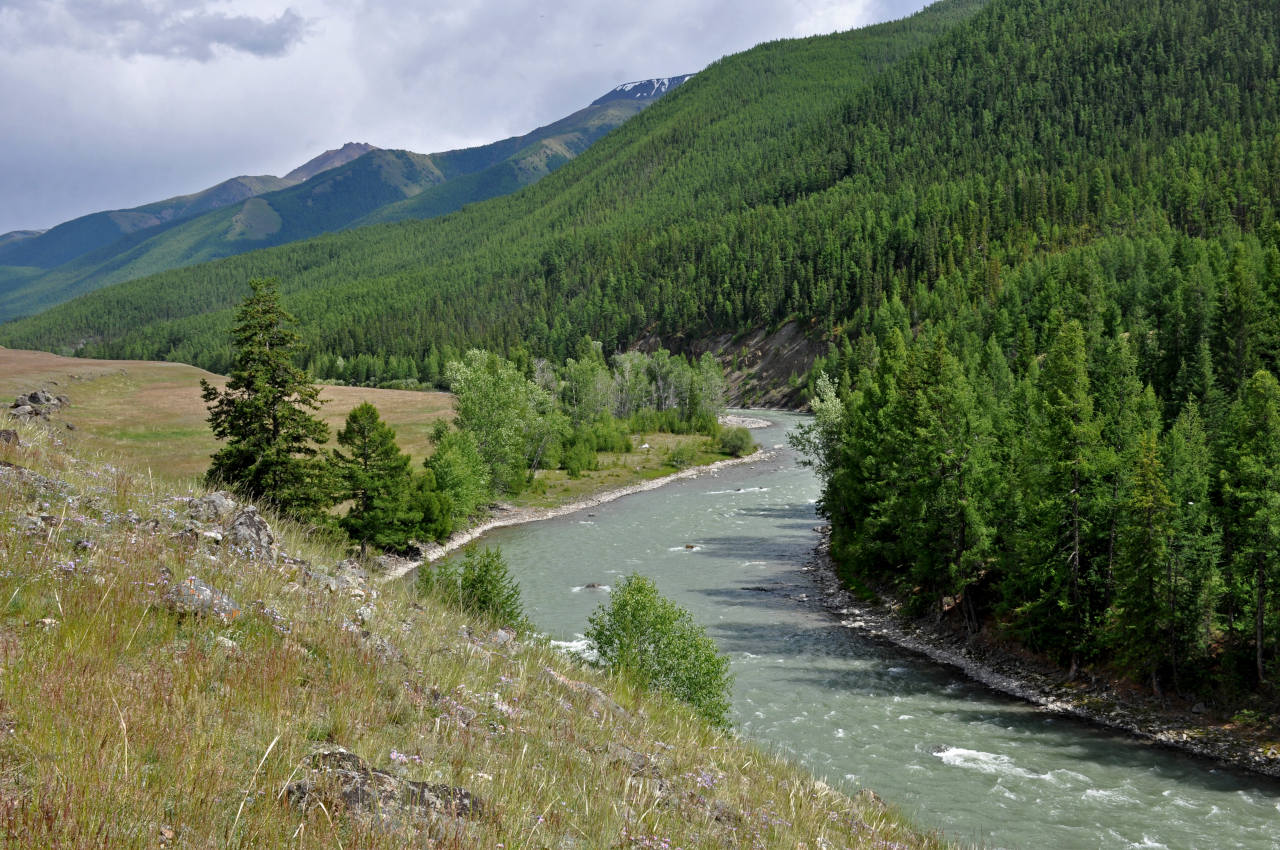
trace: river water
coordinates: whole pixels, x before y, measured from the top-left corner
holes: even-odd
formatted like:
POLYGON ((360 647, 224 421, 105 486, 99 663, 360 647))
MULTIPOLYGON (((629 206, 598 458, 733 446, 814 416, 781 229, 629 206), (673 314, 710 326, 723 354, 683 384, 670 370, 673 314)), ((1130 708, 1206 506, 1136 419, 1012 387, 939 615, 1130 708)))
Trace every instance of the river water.
MULTIPOLYGON (((580 638, 590 612, 607 597, 607 591, 585 588, 590 583, 613 585, 633 571, 653 577, 662 593, 690 610, 732 660, 735 724, 742 735, 785 753, 844 791, 871 788, 926 827, 939 829, 957 843, 996 848, 1280 848, 1280 783, 1216 768, 1208 762, 1157 748, 1006 698, 931 662, 862 638, 823 609, 816 583, 804 566, 816 542, 818 481, 785 449, 772 461, 723 469, 717 475, 682 481, 566 517, 492 532, 484 542, 502 547, 536 626, 560 641, 580 638)), ((799 417, 768 413, 775 427, 753 432, 763 446, 779 445, 799 417)))

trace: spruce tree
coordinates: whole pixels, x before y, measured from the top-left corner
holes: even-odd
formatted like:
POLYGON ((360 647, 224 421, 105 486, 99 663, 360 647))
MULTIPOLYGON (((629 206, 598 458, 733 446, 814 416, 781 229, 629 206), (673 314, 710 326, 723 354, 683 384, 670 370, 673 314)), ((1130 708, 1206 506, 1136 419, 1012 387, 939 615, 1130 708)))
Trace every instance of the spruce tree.
POLYGON ((337 442, 350 451, 348 455, 336 449, 333 453, 333 466, 340 485, 340 498, 353 501, 340 526, 354 539, 360 541, 362 555, 370 541, 379 547, 402 548, 419 525, 410 508, 410 457, 400 451, 395 441, 395 431, 381 419, 375 406, 365 401, 348 414, 344 427, 337 434, 337 442))
POLYGON ((252 294, 239 308, 232 334, 234 357, 225 388, 220 389, 206 381, 201 382, 203 398, 209 409, 208 421, 215 437, 227 444, 214 455, 205 479, 212 485, 227 486, 251 498, 269 500, 283 511, 299 516, 314 516, 333 501, 325 466, 316 461, 317 445, 328 439, 328 426, 309 412, 320 408, 319 390, 307 373, 294 364, 301 345, 291 326, 293 319, 280 305, 275 280, 251 280, 252 294))

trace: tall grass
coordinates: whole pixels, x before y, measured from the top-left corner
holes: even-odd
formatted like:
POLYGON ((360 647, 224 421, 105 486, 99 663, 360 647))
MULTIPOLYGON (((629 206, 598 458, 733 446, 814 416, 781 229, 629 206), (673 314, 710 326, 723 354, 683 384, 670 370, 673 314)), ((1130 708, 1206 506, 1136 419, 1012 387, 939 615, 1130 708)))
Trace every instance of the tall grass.
MULTIPOLYGON (((0 460, 26 468, 0 467, 0 846, 53 848, 213 847, 384 848, 412 846, 517 848, 702 847, 935 847, 938 839, 917 834, 890 810, 869 799, 850 800, 786 763, 708 727, 679 704, 609 680, 535 643, 516 646, 489 640, 490 626, 419 596, 410 582, 379 587, 375 598, 324 590, 296 564, 255 562, 187 543, 178 533, 187 526, 185 499, 157 481, 118 470, 101 459, 71 457, 40 427, 23 427, 21 448, 0 447, 0 460), (332 805, 299 812, 283 790, 304 774, 306 757, 319 744, 343 745, 376 766, 412 779, 462 786, 486 801, 484 815, 474 820, 382 825, 332 805), (167 575, 178 582, 191 573, 235 597, 245 613, 229 622, 173 613, 162 600, 167 575), (610 693, 603 701, 583 681, 610 693)), ((275 520, 284 551, 328 571, 345 555, 336 543, 275 520)))

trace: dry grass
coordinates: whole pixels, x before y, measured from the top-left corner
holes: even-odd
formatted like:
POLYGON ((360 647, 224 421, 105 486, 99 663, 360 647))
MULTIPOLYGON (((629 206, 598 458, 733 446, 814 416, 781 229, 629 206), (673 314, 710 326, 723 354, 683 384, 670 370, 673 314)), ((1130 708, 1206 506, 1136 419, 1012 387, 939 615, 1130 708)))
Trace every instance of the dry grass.
MULTIPOLYGON (((89 450, 106 452, 126 465, 169 481, 187 481, 203 474, 218 444, 207 427, 207 411, 199 393, 201 378, 220 385, 223 378, 185 364, 141 361, 114 361, 68 358, 45 353, 0 348, 0 403, 6 403, 19 393, 42 388, 69 396, 73 406, 57 418, 76 427, 67 437, 89 450)), ((434 421, 452 414, 451 396, 443 393, 324 386, 321 396, 326 402, 320 413, 335 434, 350 410, 365 400, 375 404, 384 420, 396 428, 399 446, 418 463, 430 453, 429 433, 434 421)))
MULTIPOLYGON (((193 549, 172 535, 186 525, 185 501, 157 480, 63 451, 61 433, 22 425, 23 448, 0 447, 0 460, 26 469, 0 468, 0 847, 214 847, 381 848, 412 846, 515 848, 765 847, 937 847, 938 841, 917 835, 888 808, 869 798, 848 799, 780 760, 708 728, 681 707, 602 677, 534 644, 499 646, 486 638, 491 628, 415 595, 410 582, 386 587, 365 613, 364 633, 350 626, 364 600, 291 585, 299 567, 245 561, 225 551, 193 549), (486 812, 477 819, 425 830, 406 822, 374 828, 341 807, 300 813, 281 796, 313 747, 322 742, 341 744, 374 764, 412 778, 463 786, 484 799, 486 812), (247 613, 229 624, 172 613, 160 602, 165 567, 178 579, 192 572, 238 599, 247 613), (607 689, 626 712, 621 714, 546 674, 547 666, 607 689), (288 620, 287 633, 255 607, 258 600, 288 620), (631 750, 652 759, 642 771, 617 754, 631 750), (450 701, 476 713, 464 724, 450 701)), ((275 523, 289 553, 330 571, 342 551, 296 527, 275 523)))
MULTIPOLYGON (((70 397, 73 406, 56 418, 75 427, 64 439, 88 451, 106 453, 128 468, 173 483, 188 483, 202 476, 219 444, 208 430, 206 407, 200 396, 200 379, 219 385, 224 378, 184 364, 146 361, 116 361, 69 358, 41 352, 0 348, 0 407, 19 393, 43 388, 70 397)), ((689 442, 699 450, 694 462, 703 465, 726 457, 704 446, 706 437, 652 434, 633 437, 636 450, 626 454, 600 454, 599 469, 572 480, 561 470, 539 471, 539 484, 515 501, 521 507, 550 507, 673 472, 664 460, 670 448, 689 442), (647 441, 651 449, 639 449, 647 441)), ((452 397, 446 393, 326 386, 322 386, 322 417, 336 435, 350 409, 367 400, 377 407, 382 418, 396 429, 398 445, 418 464, 432 452, 429 434, 436 420, 452 416, 452 397)))

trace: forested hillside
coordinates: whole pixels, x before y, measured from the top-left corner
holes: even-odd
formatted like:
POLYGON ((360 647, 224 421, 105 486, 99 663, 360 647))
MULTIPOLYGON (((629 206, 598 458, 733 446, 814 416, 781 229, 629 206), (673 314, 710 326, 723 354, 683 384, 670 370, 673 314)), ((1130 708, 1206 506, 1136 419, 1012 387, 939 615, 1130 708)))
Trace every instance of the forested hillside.
POLYGON ((231 311, 255 276, 279 276, 286 306, 297 316, 315 358, 364 355, 382 362, 411 360, 420 375, 472 344, 511 354, 518 346, 562 359, 588 334, 613 350, 651 329, 668 337, 724 323, 750 327, 803 310, 823 293, 811 286, 799 254, 817 246, 789 242, 783 230, 806 226, 815 197, 842 205, 856 202, 843 177, 852 163, 850 128, 842 122, 846 103, 863 96, 882 70, 911 56, 981 7, 979 0, 949 0, 907 20, 841 35, 773 43, 715 63, 544 181, 509 198, 476 205, 437 221, 360 229, 113 287, 3 330, 4 344, 183 359, 218 369, 225 367, 231 311))
POLYGON ((944 2, 909 20, 838 36, 770 44, 722 61, 550 179, 505 201, 472 207, 438 222, 358 231, 123 286, 3 330, 6 344, 73 348, 108 356, 171 357, 220 368, 227 309, 252 275, 279 274, 319 371, 335 374, 357 354, 373 372, 392 362, 421 376, 447 350, 472 343, 563 358, 585 333, 615 351, 645 334, 665 338, 765 327, 796 318, 831 341, 821 406, 826 427, 810 445, 830 482, 823 503, 848 575, 884 578, 928 604, 997 626, 1073 664, 1108 659, 1160 685, 1274 686, 1280 629, 1280 508, 1280 386, 1274 377, 1280 332, 1280 6, 1262 2, 1050 0, 944 2))
MULTIPOLYGON (((557 121, 522 135, 480 146, 427 155, 354 143, 321 155, 283 177, 237 178, 200 193, 129 210, 95 213, 55 227, 48 232, 0 243, 0 320, 31 314, 108 285, 364 224, 441 216, 471 203, 507 194, 546 176, 665 93, 668 87, 656 88, 647 96, 620 100, 604 98, 557 121)), ((686 78, 672 79, 672 88, 686 78)))

